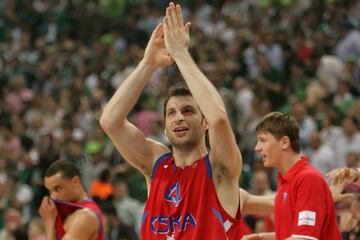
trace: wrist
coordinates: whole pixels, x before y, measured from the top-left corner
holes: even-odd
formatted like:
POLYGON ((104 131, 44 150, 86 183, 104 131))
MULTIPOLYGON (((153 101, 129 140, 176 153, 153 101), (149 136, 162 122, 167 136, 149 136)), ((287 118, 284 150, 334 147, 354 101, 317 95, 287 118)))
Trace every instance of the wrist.
POLYGON ((184 62, 188 61, 189 58, 191 58, 191 56, 187 49, 182 49, 184 50, 178 50, 177 53, 172 54, 174 55, 171 55, 175 62, 178 63, 184 61, 184 62))
POLYGON ((52 219, 44 219, 45 224, 45 228, 53 229, 52 228, 54 227, 56 218, 52 219))
POLYGON ((157 67, 151 63, 151 62, 144 59, 143 59, 139 62, 138 66, 142 67, 140 68, 145 68, 150 71, 153 72, 155 72, 156 71, 158 67, 157 67))

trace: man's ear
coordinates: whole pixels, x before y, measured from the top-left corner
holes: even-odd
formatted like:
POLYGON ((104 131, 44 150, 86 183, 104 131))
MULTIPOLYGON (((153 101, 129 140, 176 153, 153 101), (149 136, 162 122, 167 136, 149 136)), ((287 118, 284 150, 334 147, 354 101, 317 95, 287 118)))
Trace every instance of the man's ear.
POLYGON ((281 147, 284 151, 285 150, 291 147, 291 143, 289 137, 287 136, 283 136, 280 140, 281 147))
POLYGON ((72 179, 72 183, 74 184, 78 184, 76 185, 81 184, 81 181, 79 176, 74 176, 72 179))
POLYGON ((164 132, 166 136, 168 136, 166 128, 164 128, 164 132))

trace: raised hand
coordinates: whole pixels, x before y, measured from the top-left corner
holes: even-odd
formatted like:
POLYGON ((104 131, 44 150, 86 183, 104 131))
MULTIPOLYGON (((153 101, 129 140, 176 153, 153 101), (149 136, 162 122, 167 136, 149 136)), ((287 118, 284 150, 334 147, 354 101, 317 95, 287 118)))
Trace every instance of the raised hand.
POLYGON ((163 20, 164 30, 164 35, 166 48, 172 58, 176 59, 178 57, 187 52, 188 47, 190 38, 189 37, 189 29, 191 25, 189 21, 184 27, 183 17, 181 7, 178 3, 175 7, 174 2, 170 2, 169 6, 166 10, 166 15, 163 20))
POLYGON ((173 63, 173 60, 167 51, 164 41, 164 37, 163 24, 159 23, 153 32, 146 48, 142 62, 145 64, 153 66, 157 68, 167 66, 173 63))
POLYGON ((338 184, 344 184, 344 185, 348 184, 352 182, 356 182, 359 178, 360 177, 360 173, 358 170, 345 167, 341 168, 338 168, 326 174, 326 176, 332 180, 335 185, 338 184))

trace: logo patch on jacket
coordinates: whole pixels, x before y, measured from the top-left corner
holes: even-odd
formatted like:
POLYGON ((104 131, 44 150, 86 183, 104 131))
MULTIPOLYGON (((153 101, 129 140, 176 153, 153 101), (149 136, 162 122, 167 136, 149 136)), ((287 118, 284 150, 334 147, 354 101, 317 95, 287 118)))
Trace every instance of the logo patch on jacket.
POLYGON ((316 212, 312 211, 303 211, 299 212, 298 222, 298 226, 306 225, 311 226, 315 226, 316 220, 316 212))

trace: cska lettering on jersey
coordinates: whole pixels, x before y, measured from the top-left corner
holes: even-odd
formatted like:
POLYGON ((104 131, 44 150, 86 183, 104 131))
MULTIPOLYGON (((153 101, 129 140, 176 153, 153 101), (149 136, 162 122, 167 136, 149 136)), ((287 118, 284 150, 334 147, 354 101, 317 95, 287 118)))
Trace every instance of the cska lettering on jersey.
POLYGON ((182 231, 186 231, 187 227, 190 227, 195 228, 196 226, 196 221, 192 214, 187 212, 185 216, 155 216, 151 218, 150 225, 151 230, 156 234, 165 234, 178 232, 182 231))

